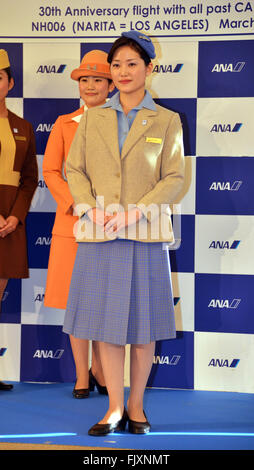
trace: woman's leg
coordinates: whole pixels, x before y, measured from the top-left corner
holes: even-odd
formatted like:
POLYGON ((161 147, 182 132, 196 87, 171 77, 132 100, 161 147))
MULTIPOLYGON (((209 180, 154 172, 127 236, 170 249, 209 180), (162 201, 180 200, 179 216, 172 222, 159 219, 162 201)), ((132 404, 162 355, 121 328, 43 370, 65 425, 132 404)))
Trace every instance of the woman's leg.
POLYGON ((155 342, 150 343, 142 345, 131 345, 130 356, 130 393, 128 401, 128 414, 131 420, 141 422, 146 421, 143 411, 143 398, 146 385, 148 380, 152 365, 155 348, 155 342))
POLYGON ((2 279, 1 277, 0 282, 0 313, 1 311, 1 303, 3 296, 5 290, 8 282, 8 279, 2 279))
POLYGON ((103 419, 99 422, 100 424, 113 423, 117 422, 122 417, 124 408, 124 372, 125 350, 125 346, 121 346, 108 343, 99 343, 100 354, 106 386, 108 391, 109 401, 109 407, 107 412, 103 419))
POLYGON ((104 376, 101 359, 100 356, 100 351, 99 342, 95 341, 92 341, 92 357, 91 368, 93 376, 94 376, 101 386, 105 386, 105 381, 104 376))
POLYGON ((88 354, 89 356, 88 348, 88 344, 89 344, 88 340, 77 338, 70 334, 70 340, 74 359, 76 370, 76 374, 77 380, 75 385, 75 389, 84 389, 82 388, 89 389, 88 361, 88 354))
MULTIPOLYGON (((74 360, 76 369, 76 373, 77 381, 75 387, 76 389, 89 388, 88 361, 89 363, 89 341, 84 339, 77 338, 70 334, 70 339, 74 360)), ((94 341, 92 343, 92 365, 91 369, 94 376, 101 386, 105 386, 105 381, 100 358, 99 343, 94 341)))

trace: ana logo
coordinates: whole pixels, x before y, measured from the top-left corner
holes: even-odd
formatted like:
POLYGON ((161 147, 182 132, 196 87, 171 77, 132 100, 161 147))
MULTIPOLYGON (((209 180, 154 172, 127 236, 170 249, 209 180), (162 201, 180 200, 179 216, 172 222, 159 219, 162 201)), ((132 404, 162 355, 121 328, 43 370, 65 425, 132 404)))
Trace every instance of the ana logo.
POLYGON ((59 67, 55 65, 40 65, 36 73, 45 73, 49 74, 53 73, 55 74, 59 74, 63 73, 66 67, 66 64, 61 64, 59 67))
POLYGON ((5 352, 6 354, 7 348, 3 347, 1 348, 0 349, 0 357, 4 356, 5 352))
POLYGON ((43 302, 44 298, 44 293, 38 293, 35 298, 34 301, 35 302, 43 302))
POLYGON ((38 315, 40 312, 41 308, 43 305, 44 296, 45 288, 42 286, 33 285, 33 294, 35 313, 38 315))
POLYGON ((165 65, 159 64, 161 65, 155 65, 154 70, 153 68, 153 73, 179 73, 183 66, 183 64, 179 64, 181 63, 175 65, 169 64, 165 65))
POLYGON ((219 367, 236 368, 237 367, 240 361, 240 359, 233 359, 231 362, 227 359, 213 359, 215 358, 211 359, 208 365, 209 366, 215 367, 219 367))
POLYGON ((245 65, 245 62, 238 62, 234 65, 233 63, 224 64, 222 63, 218 64, 220 63, 215 64, 212 70, 212 72, 224 72, 222 73, 229 72, 241 72, 245 65))
POLYGON ((36 131, 37 132, 51 132, 52 128, 53 128, 53 124, 49 123, 41 123, 37 126, 36 131))
POLYGON ((153 360, 153 364, 164 364, 168 365, 175 366, 177 365, 181 357, 182 356, 177 355, 173 355, 171 359, 170 358, 169 356, 161 356, 157 355, 159 356, 154 356, 153 360))
POLYGON ((64 349, 57 349, 56 351, 50 350, 43 350, 37 349, 34 354, 33 357, 33 358, 46 359, 57 359, 59 360, 62 356, 64 352, 64 349))
POLYGON ((210 248, 219 249, 237 249, 240 243, 240 240, 234 240, 232 244, 228 241, 212 241, 209 246, 209 250, 210 248))
POLYGON ((43 188, 41 189, 45 188, 48 188, 45 181, 43 180, 39 180, 38 183, 38 187, 43 188))
POLYGON ((38 237, 35 243, 35 245, 48 246, 51 244, 51 237, 38 237))
POLYGON ((209 190, 220 191, 238 191, 241 185, 242 185, 242 181, 235 181, 232 183, 228 181, 223 181, 225 182, 213 182, 209 188, 209 190))
POLYGON ((241 123, 237 123, 233 125, 229 124, 214 124, 211 129, 210 132, 220 133, 229 132, 229 133, 234 132, 232 133, 239 132, 243 124, 241 123))
POLYGON ((209 308, 222 308, 233 309, 237 309, 241 301, 241 299, 236 299, 235 297, 230 303, 229 299, 211 299, 208 305, 209 308))

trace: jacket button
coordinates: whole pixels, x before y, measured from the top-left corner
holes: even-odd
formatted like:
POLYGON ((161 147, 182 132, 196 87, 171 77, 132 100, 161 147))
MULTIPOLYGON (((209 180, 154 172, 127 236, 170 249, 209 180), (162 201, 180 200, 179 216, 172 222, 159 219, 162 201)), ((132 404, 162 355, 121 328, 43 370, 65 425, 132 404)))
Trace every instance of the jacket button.
POLYGON ((118 171, 116 174, 116 177, 120 178, 118 177, 120 177, 120 173, 118 171))

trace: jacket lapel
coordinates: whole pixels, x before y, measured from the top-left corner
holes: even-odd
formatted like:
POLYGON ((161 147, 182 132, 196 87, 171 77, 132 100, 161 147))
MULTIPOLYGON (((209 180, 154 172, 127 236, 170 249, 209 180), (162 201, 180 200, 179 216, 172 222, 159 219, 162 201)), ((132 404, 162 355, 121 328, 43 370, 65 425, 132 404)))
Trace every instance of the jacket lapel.
MULTIPOLYGON (((110 108, 100 108, 98 111, 98 116, 96 123, 98 129, 113 157, 119 162, 120 158, 118 135, 117 112, 110 108)), ((138 141, 148 130, 153 125, 154 119, 158 112, 144 108, 138 112, 122 148, 121 159, 123 159, 138 141)))
POLYGON ((119 144, 118 139, 118 132, 117 115, 116 111, 110 108, 100 108, 98 111, 98 116, 96 122, 97 127, 101 135, 109 150, 115 159, 119 162, 120 160, 119 144))
POLYGON ((67 114, 64 122, 68 123, 73 121, 79 123, 80 120, 83 114, 87 108, 84 106, 82 106, 82 107, 74 111, 73 113, 67 114))
POLYGON ((125 158, 128 153, 133 147, 137 142, 148 130, 152 125, 154 121, 154 117, 157 115, 157 111, 150 110, 143 107, 137 114, 130 130, 122 148, 121 159, 125 158))

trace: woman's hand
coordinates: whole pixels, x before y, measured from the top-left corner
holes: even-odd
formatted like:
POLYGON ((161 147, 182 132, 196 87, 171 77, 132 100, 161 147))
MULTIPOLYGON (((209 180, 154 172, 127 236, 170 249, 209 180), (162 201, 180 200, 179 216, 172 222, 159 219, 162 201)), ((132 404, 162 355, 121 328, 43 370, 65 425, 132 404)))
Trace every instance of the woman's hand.
POLYGON ((0 230, 5 227, 7 223, 4 217, 0 214, 0 230))
POLYGON ((128 211, 117 212, 117 213, 110 217, 109 221, 105 224, 105 228, 104 229, 107 234, 114 233, 115 233, 128 226, 135 224, 139 221, 142 216, 142 211, 138 208, 134 208, 128 211))
POLYGON ((94 209, 89 209, 86 213, 90 220, 96 224, 102 227, 106 226, 105 225, 112 216, 112 214, 101 209, 97 208, 92 208, 94 209))
POLYGON ((6 221, 1 215, 0 218, 0 237, 3 238, 14 231, 15 231, 16 228, 19 222, 18 218, 15 216, 10 216, 6 218, 6 221))

